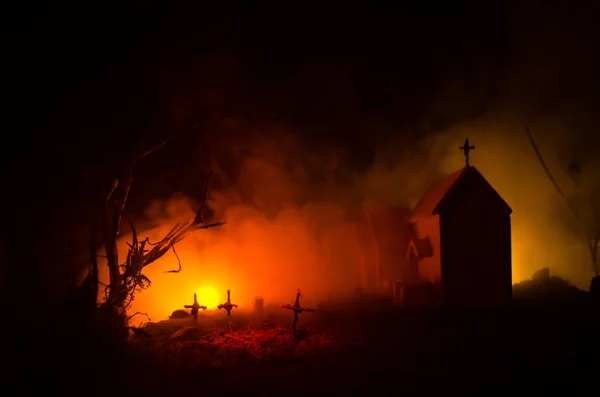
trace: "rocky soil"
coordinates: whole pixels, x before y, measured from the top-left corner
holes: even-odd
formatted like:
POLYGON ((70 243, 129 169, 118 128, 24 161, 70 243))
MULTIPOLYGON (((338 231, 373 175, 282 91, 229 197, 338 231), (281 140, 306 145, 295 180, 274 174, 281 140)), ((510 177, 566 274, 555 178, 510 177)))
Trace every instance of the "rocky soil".
POLYGON ((281 325, 283 318, 268 317, 260 319, 240 315, 229 332, 227 322, 216 313, 201 315, 196 323, 190 318, 174 318, 164 321, 146 324, 142 329, 146 334, 144 338, 139 335, 131 335, 131 345, 160 356, 162 361, 183 369, 190 369, 205 365, 215 367, 249 363, 271 358, 284 357, 305 356, 327 351, 334 351, 343 347, 342 334, 331 329, 322 329, 309 327, 294 331, 281 325))

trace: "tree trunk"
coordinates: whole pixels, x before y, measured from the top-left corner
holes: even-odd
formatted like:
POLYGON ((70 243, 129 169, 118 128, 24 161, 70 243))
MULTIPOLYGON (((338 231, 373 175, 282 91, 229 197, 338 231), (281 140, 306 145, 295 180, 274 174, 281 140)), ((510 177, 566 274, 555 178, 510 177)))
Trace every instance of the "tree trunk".
POLYGON ((596 303, 600 304, 600 276, 595 276, 592 280, 590 286, 590 294, 592 298, 596 303))
POLYGON ((598 238, 596 238, 596 240, 592 242, 592 246, 590 247, 591 261, 592 259, 593 269, 596 276, 600 276, 598 265, 598 256, 600 241, 599 243, 598 238))
POLYGON ((105 343, 119 349, 123 349, 127 346, 127 342, 129 334, 128 325, 128 319, 124 307, 120 307, 105 303, 98 308, 95 318, 94 325, 101 333, 105 339, 105 343))

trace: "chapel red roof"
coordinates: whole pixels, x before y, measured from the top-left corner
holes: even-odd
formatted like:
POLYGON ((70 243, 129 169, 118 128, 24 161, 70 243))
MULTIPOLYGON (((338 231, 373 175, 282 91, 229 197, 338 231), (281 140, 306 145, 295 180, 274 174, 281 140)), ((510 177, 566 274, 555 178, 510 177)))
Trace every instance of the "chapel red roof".
MULTIPOLYGON (((475 175, 480 178, 483 182, 489 184, 477 169, 472 166, 466 166, 445 177, 431 187, 419 202, 415 208, 408 217, 409 221, 426 218, 438 213, 441 205, 449 195, 460 183, 468 175, 475 175)), ((509 211, 512 212, 510 208, 499 195, 498 196, 504 203, 509 211)), ((490 186, 492 190, 496 191, 490 186)))

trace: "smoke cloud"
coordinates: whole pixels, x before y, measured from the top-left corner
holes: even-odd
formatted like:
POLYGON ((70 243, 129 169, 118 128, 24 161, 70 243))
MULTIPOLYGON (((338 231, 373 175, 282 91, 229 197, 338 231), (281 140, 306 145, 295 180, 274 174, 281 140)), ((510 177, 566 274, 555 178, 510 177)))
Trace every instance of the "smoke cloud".
MULTIPOLYGON (((344 164, 343 153, 327 147, 313 148, 304 146, 291 135, 277 131, 267 133, 244 134, 244 140, 237 142, 229 137, 227 145, 213 152, 211 167, 214 173, 208 204, 217 220, 224 220, 228 223, 222 227, 193 233, 175 247, 184 269, 180 274, 170 274, 163 271, 177 268, 177 257, 170 253, 144 271, 154 284, 150 289, 139 294, 131 310, 147 312, 152 317, 164 317, 191 300, 194 291, 203 286, 214 286, 224 301, 226 289, 231 289, 233 301, 243 306, 250 305, 254 297, 260 295, 269 303, 282 303, 294 298, 296 289, 302 289, 307 304, 316 304, 321 300, 346 296, 361 284, 360 267, 356 260, 363 257, 351 217, 353 209, 360 202, 355 182, 344 164)), ((200 203, 180 194, 166 201, 154 200, 146 211, 146 225, 156 225, 142 232, 153 241, 159 241, 176 222, 188 219, 194 215, 200 203)), ((123 236, 124 243, 131 236, 123 236)))
MULTIPOLYGON (((394 115, 361 111, 358 91, 347 68, 315 77, 315 68, 289 82, 252 82, 232 57, 220 55, 188 75, 190 83, 173 98, 173 119, 184 124, 198 107, 226 109, 220 119, 219 131, 203 138, 201 152, 210 157, 199 156, 197 167, 214 171, 209 200, 215 219, 228 222, 219 228, 195 232, 175 248, 184 269, 178 274, 164 272, 177 268, 177 257, 171 253, 145 270, 153 286, 138 295, 131 310, 145 312, 154 318, 162 318, 191 301, 194 291, 205 285, 216 287, 223 302, 230 288, 233 302, 247 307, 258 294, 268 303, 290 303, 297 288, 303 290, 307 306, 332 297, 344 298, 364 283, 368 255, 356 229, 355 216, 373 206, 412 208, 435 180, 465 165, 459 147, 467 137, 476 147, 471 160, 512 208, 513 282, 527 279, 543 266, 585 289, 594 273, 584 234, 598 228, 599 197, 591 206, 592 192, 599 191, 600 163, 594 131, 597 125, 589 106, 597 92, 587 78, 594 69, 585 23, 564 18, 561 12, 551 10, 535 19, 528 10, 522 10, 512 21, 511 61, 499 71, 490 59, 480 59, 473 73, 451 73, 429 97, 423 118, 409 124, 396 123, 394 115), (560 196, 543 170, 524 131, 529 127, 545 160, 568 200, 560 196), (321 115, 309 122, 288 108, 307 108, 302 100, 315 102, 311 115, 321 115), (582 221, 577 219, 567 202, 575 209, 582 221), (274 117, 273 112, 287 117, 274 117)), ((177 194, 167 200, 152 200, 140 224, 151 241, 159 241, 175 223, 192 217, 199 205, 196 199, 177 194)), ((121 250, 125 251, 127 236, 123 236, 121 250)))

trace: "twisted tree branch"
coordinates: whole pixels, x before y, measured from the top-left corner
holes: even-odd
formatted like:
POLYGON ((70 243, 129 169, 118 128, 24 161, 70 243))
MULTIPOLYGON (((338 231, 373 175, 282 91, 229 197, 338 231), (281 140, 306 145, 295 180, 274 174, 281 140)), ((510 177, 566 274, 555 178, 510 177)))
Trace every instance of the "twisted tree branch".
MULTIPOLYGON (((599 275, 598 262, 598 254, 600 239, 599 232, 595 230, 592 232, 588 231, 584 220, 568 199, 566 195, 560 187, 547 165, 528 127, 526 129, 526 133, 534 151, 542 167, 556 190, 563 199, 576 219, 580 221, 583 227, 584 233, 586 240, 586 245, 589 251, 592 260, 593 270, 596 275, 599 275)), ((596 230, 600 224, 599 215, 595 208, 594 196, 593 191, 590 195, 591 210, 593 214, 595 228, 596 230)))

